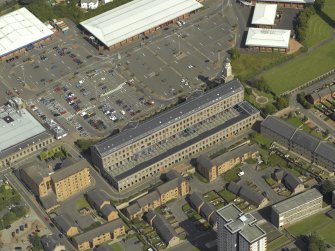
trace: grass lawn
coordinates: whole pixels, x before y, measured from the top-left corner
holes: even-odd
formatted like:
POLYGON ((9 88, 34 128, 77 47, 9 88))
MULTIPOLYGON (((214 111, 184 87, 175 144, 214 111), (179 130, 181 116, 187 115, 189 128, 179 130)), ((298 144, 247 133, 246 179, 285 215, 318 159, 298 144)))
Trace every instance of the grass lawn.
POLYGON ((87 201, 84 196, 82 196, 76 200, 75 205, 77 211, 78 211, 84 208, 90 208, 90 207, 87 201))
POLYGON ((255 132, 254 131, 251 135, 251 140, 258 144, 259 145, 263 145, 267 147, 267 148, 271 148, 270 147, 272 143, 272 140, 271 140, 268 138, 264 136, 259 133, 255 132))
POLYGON ((302 234, 307 234, 311 232, 312 231, 318 231, 323 229, 324 228, 328 228, 333 225, 335 225, 335 221, 331 219, 323 213, 319 213, 315 215, 314 215, 303 220, 287 228, 288 232, 295 236, 298 236, 302 234))
POLYGON ((206 178, 196 171, 193 176, 195 177, 200 181, 204 183, 208 183, 209 182, 206 178))
POLYGON ((305 46, 310 47, 320 42, 321 41, 326 39, 330 37, 332 33, 332 27, 326 22, 317 14, 313 15, 308 22, 308 26, 306 39, 304 42, 305 46))
POLYGON ((233 181, 236 182, 241 178, 238 175, 239 172, 241 171, 239 167, 233 167, 233 168, 225 172, 222 176, 225 182, 226 181, 228 183, 233 181))
POLYGON ((203 195, 205 200, 208 201, 212 201, 220 197, 213 191, 211 191, 203 195))
POLYGON ((276 94, 280 94, 286 91, 293 89, 318 76, 329 71, 335 67, 335 42, 334 40, 330 42, 312 51, 312 52, 303 54, 296 57, 285 64, 271 69, 263 74, 263 76, 269 85, 276 94))
POLYGON ((275 250, 283 246, 290 241, 289 240, 285 235, 284 237, 284 235, 280 237, 267 244, 267 250, 271 251, 274 250, 275 250))
POLYGON ((288 167, 287 166, 287 161, 279 156, 275 154, 274 154, 270 155, 270 156, 268 160, 268 164, 272 166, 288 167))
POLYGON ((236 197, 236 195, 235 195, 229 191, 227 190, 223 190, 219 192, 219 194, 225 201, 229 203, 229 202, 233 201, 236 197))
POLYGON ((121 244, 117 242, 118 243, 113 243, 111 246, 113 251, 123 251, 124 250, 121 244))
POLYGON ((325 3, 323 10, 323 12, 327 15, 334 21, 335 21, 335 1, 333 0, 326 0, 325 3))
POLYGON ((239 58, 235 60, 232 61, 232 66, 234 73, 235 76, 237 77, 242 81, 248 80, 249 79, 260 73, 264 68, 281 61, 288 57, 287 55, 280 53, 251 53, 241 52, 241 54, 239 58))
POLYGON ((270 176, 266 177, 264 177, 264 179, 268 185, 272 187, 273 186, 278 183, 270 176))

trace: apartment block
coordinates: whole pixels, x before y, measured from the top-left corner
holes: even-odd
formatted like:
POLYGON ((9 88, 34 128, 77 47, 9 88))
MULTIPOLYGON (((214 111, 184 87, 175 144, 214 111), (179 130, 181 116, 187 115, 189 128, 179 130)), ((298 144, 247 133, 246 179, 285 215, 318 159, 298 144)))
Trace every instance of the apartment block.
POLYGON ((206 154, 200 155, 197 159, 196 169, 201 175, 207 178, 210 182, 215 180, 219 176, 232 168, 236 165, 246 160, 251 159, 256 159, 258 152, 256 145, 250 145, 246 144, 231 150, 211 160, 206 154))
POLYGON ((318 212, 322 209, 322 202, 323 196, 315 189, 311 189, 297 195, 289 198, 272 206, 271 219, 272 223, 277 227, 285 227, 296 222, 306 218, 318 212))
POLYGON ((23 168, 20 169, 20 177, 23 182, 31 191, 34 195, 38 197, 45 209, 51 209, 58 204, 58 202, 65 200, 77 193, 85 189, 91 185, 91 181, 90 174, 87 162, 82 160, 72 164, 69 160, 62 163, 61 168, 56 171, 49 167, 33 163, 26 164, 23 168))
POLYGON ((244 214, 238 207, 233 204, 230 204, 222 208, 217 211, 218 247, 218 251, 248 251, 253 250, 262 251, 266 251, 267 243, 267 237, 265 232, 257 225, 256 220, 250 213, 244 214))
POLYGON ((176 164, 215 144, 232 138, 241 132, 249 129, 260 117, 259 111, 243 100, 244 88, 238 80, 234 80, 211 90, 197 97, 192 98, 170 110, 162 113, 150 119, 105 140, 92 147, 92 158, 94 165, 100 168, 102 174, 114 187, 120 191, 130 188, 134 185, 156 177, 170 169, 176 164))
POLYGON ((141 216, 145 213, 158 207, 163 204, 164 204, 173 199, 176 199, 183 196, 187 195, 190 191, 189 182, 186 180, 178 173, 174 170, 170 170, 169 172, 165 174, 165 183, 159 186, 153 191, 143 196, 138 199, 134 203, 123 210, 124 214, 130 219, 133 219, 141 216))
POLYGON ((66 236, 71 237, 76 235, 79 234, 79 229, 77 225, 75 223, 73 219, 67 214, 62 214, 64 215, 58 215, 53 218, 52 219, 52 220, 56 226, 60 229, 60 231, 66 235, 66 236))
POLYGON ((273 116, 268 116, 261 124, 261 134, 265 135, 284 147, 293 152, 311 161, 311 162, 324 167, 331 171, 335 171, 335 147, 331 144, 327 142, 321 140, 310 134, 295 127, 281 119, 277 118, 273 116))
POLYGON ((117 219, 117 220, 112 221, 97 227, 93 229, 78 235, 77 235, 71 239, 73 244, 76 248, 78 251, 82 251, 86 250, 91 249, 98 245, 108 241, 115 240, 119 237, 125 234, 125 226, 122 220, 121 219, 117 219))

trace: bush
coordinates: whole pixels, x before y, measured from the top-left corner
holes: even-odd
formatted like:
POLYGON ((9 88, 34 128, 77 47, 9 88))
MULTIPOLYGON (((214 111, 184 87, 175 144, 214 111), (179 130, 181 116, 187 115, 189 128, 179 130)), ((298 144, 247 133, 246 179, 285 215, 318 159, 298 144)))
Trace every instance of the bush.
POLYGON ((312 105, 307 101, 305 97, 305 93, 303 91, 301 94, 300 92, 297 96, 297 102, 301 104, 305 109, 311 109, 312 105))
POLYGON ((275 104, 274 102, 275 107, 279 110, 281 110, 289 106, 289 100, 287 96, 282 96, 277 98, 275 104))
POLYGON ((240 52, 238 48, 233 48, 229 50, 229 53, 232 60, 235 60, 239 58, 240 56, 240 52))
POLYGON ((269 85, 267 83, 263 77, 259 77, 261 78, 255 78, 250 81, 249 82, 248 84, 253 87, 259 90, 267 93, 271 93, 271 89, 269 85))
POLYGON ((313 6, 309 6, 299 13, 297 20, 296 31, 297 35, 297 39, 299 42, 303 42, 306 38, 306 35, 308 27, 308 22, 311 17, 312 16, 316 13, 315 9, 313 6))

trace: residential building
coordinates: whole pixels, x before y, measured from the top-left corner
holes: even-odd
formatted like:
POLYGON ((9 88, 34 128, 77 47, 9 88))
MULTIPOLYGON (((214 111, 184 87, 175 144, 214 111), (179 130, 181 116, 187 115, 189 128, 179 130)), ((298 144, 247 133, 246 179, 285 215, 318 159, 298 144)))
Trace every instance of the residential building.
POLYGON ((263 52, 280 52, 285 53, 289 51, 289 45, 291 32, 290 30, 272 29, 260 28, 256 28, 250 27, 247 36, 245 44, 250 50, 258 51, 263 52))
POLYGON ((216 224, 216 215, 215 211, 216 211, 215 207, 209 202, 206 202, 201 194, 197 192, 193 192, 193 193, 189 195, 188 200, 190 204, 197 212, 202 217, 211 224, 214 225, 216 224))
POLYGON ((258 28, 272 28, 275 24, 277 9, 277 5, 275 4, 260 3, 256 3, 255 6, 253 16, 251 23, 254 26, 258 28))
POLYGON ((117 219, 117 220, 112 221, 97 227, 93 229, 75 236, 71 238, 73 244, 77 250, 82 251, 94 248, 98 245, 108 241, 114 240, 121 236, 125 234, 125 226, 122 220, 121 219, 117 219))
POLYGON ((84 9, 96 9, 98 7, 99 3, 99 1, 97 0, 80 0, 80 7, 84 9))
POLYGON ((283 183, 288 190, 294 194, 304 191, 304 185, 299 178, 295 176, 289 172, 287 172, 283 169, 279 168, 277 168, 272 175, 273 178, 278 182, 283 183))
POLYGON ((311 189, 280 202, 272 206, 271 219, 272 223, 277 227, 285 227, 296 222, 308 217, 318 212, 322 209, 322 205, 323 197, 316 189, 311 189))
POLYGON ((41 238, 41 243, 44 250, 45 251, 66 251, 66 249, 64 245, 63 245, 58 237, 59 236, 53 235, 43 235, 41 238))
POLYGON ((171 169, 173 165, 186 160, 207 148, 223 141, 230 140, 240 133, 248 131, 251 127, 260 117, 260 112, 243 99, 243 87, 238 80, 233 80, 185 102, 173 108, 139 124, 135 127, 112 136, 92 147, 92 162, 100 169, 102 174, 114 187, 120 191, 131 188, 138 183, 143 183, 158 177, 161 173, 171 169), (161 147, 168 143, 169 147, 168 151, 161 147))
POLYGON ((335 171, 335 147, 331 144, 327 142, 322 141, 314 136, 307 133, 303 131, 280 119, 273 116, 268 116, 261 124, 261 133, 266 136, 270 138, 279 144, 283 146, 289 150, 309 160, 313 163, 321 166, 326 168, 331 171, 335 171))
POLYGON ((76 225, 74 221, 69 215, 65 214, 61 215, 58 215, 53 218, 52 219, 54 223, 62 233, 66 235, 67 237, 71 237, 76 235, 79 234, 79 229, 77 225, 76 225))
POLYGON ((66 161, 62 163, 61 168, 55 171, 49 167, 44 166, 34 163, 28 163, 20 169, 20 177, 24 184, 30 189, 33 194, 39 198, 43 206, 48 210, 52 210, 56 203, 67 199, 73 195, 85 189, 91 185, 91 179, 88 164, 84 159, 75 163, 71 163, 71 161, 66 161))
POLYGON ((49 40, 53 33, 50 29, 35 16, 27 9, 24 7, 1 16, 0 17, 1 30, 0 33, 0 60, 4 60, 15 56, 19 54, 22 54, 34 47, 35 45, 39 45, 45 41, 49 40))
POLYGON ((256 207, 257 208, 261 208, 265 206, 268 202, 268 199, 263 196, 246 185, 244 184, 240 185, 234 182, 230 182, 228 186, 227 185, 227 190, 235 194, 235 195, 240 197, 256 207))
POLYGON ((97 210, 98 214, 106 220, 108 221, 112 221, 118 218, 118 213, 116 209, 112 204, 111 206, 111 200, 109 196, 103 191, 98 189, 94 189, 87 192, 86 195, 87 200, 92 207, 96 210, 97 210))
POLYGON ((158 207, 163 204, 164 204, 173 199, 178 199, 176 198, 182 197, 188 194, 190 190, 189 183, 188 181, 184 179, 181 175, 174 170, 170 170, 169 172, 165 174, 165 178, 166 182, 158 187, 153 191, 143 196, 136 200, 133 204, 129 206, 124 210, 124 214, 130 219, 133 219, 143 215, 144 213, 154 209, 158 207))
POLYGON ((218 176, 229 170, 238 164, 249 159, 256 159, 258 152, 256 145, 250 145, 247 144, 240 146, 229 151, 217 157, 212 160, 205 154, 201 155, 197 158, 196 168, 199 173, 210 181, 214 181, 218 176))
POLYGON ((314 104, 319 104, 324 102, 335 97, 335 85, 331 85, 323 88, 322 89, 307 95, 306 98, 311 104, 316 105, 314 104))
MULTIPOLYGON (((28 156, 46 147, 54 141, 54 137, 26 110, 24 102, 19 98, 14 97, 6 104, 1 107, 0 108, 0 168, 8 167, 28 156)), ((1 41, 0 43, 0 49, 1 47, 1 41)))
POLYGON ((250 213, 245 214, 236 206, 234 204, 230 204, 225 206, 217 211, 217 221, 218 251, 250 251, 248 250, 266 251, 267 247, 267 237, 265 232, 258 226, 256 222, 257 220, 250 213))
POLYGON ((174 228, 165 220, 163 216, 159 214, 154 211, 149 211, 145 216, 149 224, 154 228, 157 233, 166 244, 168 248, 176 245, 180 243, 180 239, 177 234, 174 228))
POLYGON ((82 27, 88 31, 96 40, 94 44, 98 48, 104 48, 110 50, 115 49, 140 39, 171 23, 187 18, 203 6, 195 0, 135 0, 130 3, 123 4, 123 5, 93 17, 80 23, 82 27))

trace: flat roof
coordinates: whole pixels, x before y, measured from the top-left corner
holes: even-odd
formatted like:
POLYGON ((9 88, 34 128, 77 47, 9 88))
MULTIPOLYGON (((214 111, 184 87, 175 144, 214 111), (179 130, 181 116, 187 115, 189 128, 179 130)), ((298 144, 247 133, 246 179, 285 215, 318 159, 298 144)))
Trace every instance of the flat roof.
POLYGON ((257 25, 274 25, 276 16, 277 6, 276 4, 270 4, 260 3, 256 3, 252 20, 252 24, 257 25))
POLYGON ((239 80, 236 79, 226 84, 218 86, 218 87, 204 93, 198 97, 189 100, 165 112, 159 114, 137 125, 135 128, 124 130, 118 134, 110 137, 94 146, 101 156, 105 156, 129 144, 170 125, 198 111, 203 109, 208 106, 218 102, 243 90, 243 87, 239 80))
POLYGON ((265 2, 280 3, 291 3, 306 4, 311 4, 315 2, 315 0, 257 0, 260 2, 265 2))
MULTIPOLYGON (((26 109, 22 109, 19 111, 9 106, 4 106, 0 108, 0 152, 4 151, 9 148, 31 138, 35 137, 47 131, 26 109)), ((38 141, 36 139, 35 143, 38 141)))
POLYGON ((285 200, 280 202, 277 204, 272 206, 272 210, 273 210, 279 214, 292 210, 313 200, 324 197, 321 194, 317 189, 313 188, 315 189, 308 190, 304 192, 285 200))
POLYGON ((14 51, 52 35, 53 33, 52 31, 27 9, 23 7, 19 9, 4 15, 0 17, 0 56, 3 56, 9 53, 14 51))
POLYGON ((274 29, 254 28, 249 28, 246 40, 246 46, 257 46, 273 48, 286 48, 286 50, 289 46, 289 42, 291 31, 289 30, 274 29))
POLYGON ((89 19, 79 23, 102 43, 109 47, 120 42, 172 20, 178 17, 196 10, 204 6, 195 0, 135 0, 128 3, 89 19))
POLYGON ((112 174, 114 180, 119 181, 126 178, 135 173, 155 163, 170 156, 183 149, 218 132, 241 121, 242 120, 255 114, 259 112, 256 108, 252 107, 247 101, 242 101, 238 106, 239 108, 245 106, 251 106, 254 110, 247 111, 243 109, 239 115, 228 120, 223 122, 223 123, 216 127, 204 132, 189 140, 181 144, 169 149, 166 151, 152 158, 137 165, 132 168, 125 171, 124 172, 121 168, 122 172, 114 176, 112 174))

